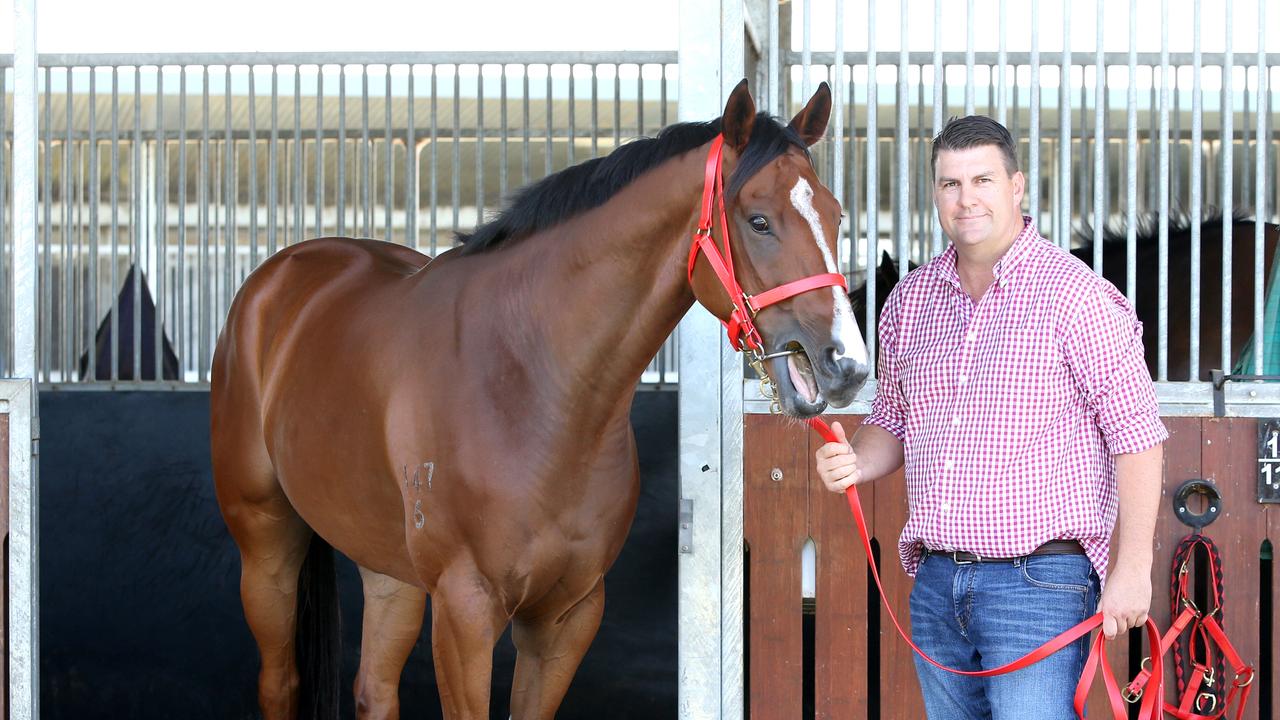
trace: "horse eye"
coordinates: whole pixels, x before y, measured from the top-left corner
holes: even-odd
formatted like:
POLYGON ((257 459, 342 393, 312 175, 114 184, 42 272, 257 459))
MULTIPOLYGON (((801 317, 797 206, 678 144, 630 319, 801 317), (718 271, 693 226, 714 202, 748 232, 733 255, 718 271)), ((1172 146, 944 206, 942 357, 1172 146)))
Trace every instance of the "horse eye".
POLYGON ((758 234, 765 235, 770 234, 770 227, 767 219, 761 215, 754 215, 749 218, 749 220, 752 230, 758 234))

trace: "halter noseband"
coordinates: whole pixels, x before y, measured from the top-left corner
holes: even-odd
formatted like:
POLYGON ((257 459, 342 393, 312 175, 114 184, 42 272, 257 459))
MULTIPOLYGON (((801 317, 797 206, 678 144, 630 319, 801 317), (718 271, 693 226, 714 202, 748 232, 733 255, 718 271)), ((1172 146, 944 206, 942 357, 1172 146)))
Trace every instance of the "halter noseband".
MULTIPOLYGON (((837 273, 825 273, 806 277, 754 295, 747 295, 737 281, 733 267, 729 225, 725 210, 722 163, 724 137, 721 133, 712 142, 706 163, 700 216, 691 247, 688 264, 688 280, 692 286, 694 270, 700 253, 705 256, 733 305, 733 309, 728 320, 723 320, 731 346, 736 350, 749 352, 753 365, 760 364, 767 359, 793 354, 789 351, 764 354, 764 344, 753 320, 762 309, 808 291, 825 287, 838 287, 848 290, 844 276, 837 273), (723 255, 712 237, 713 203, 717 203, 724 242, 723 255)), ((756 369, 764 380, 768 377, 760 366, 756 369)))

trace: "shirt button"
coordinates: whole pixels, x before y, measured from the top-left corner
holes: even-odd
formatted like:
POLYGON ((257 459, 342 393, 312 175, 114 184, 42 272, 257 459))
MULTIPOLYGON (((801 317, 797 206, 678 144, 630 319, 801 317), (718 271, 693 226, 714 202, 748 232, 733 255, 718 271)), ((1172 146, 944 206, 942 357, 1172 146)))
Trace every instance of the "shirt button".
POLYGON ((944 469, 949 470, 953 469, 954 465, 954 461, 951 459, 947 459, 944 463, 944 469))
POLYGON ((944 512, 949 512, 951 509, 950 503, 945 502, 941 504, 940 509, 944 512))
POLYGON ((966 335, 965 340, 968 342, 974 342, 976 339, 976 333, 971 332, 966 335))
POLYGON ((959 426, 961 423, 961 417, 957 415, 957 416, 954 417, 952 422, 954 426, 959 426))
POLYGON ((966 383, 968 378, 967 375, 966 375, 961 374, 958 378, 958 383, 962 384, 966 383))

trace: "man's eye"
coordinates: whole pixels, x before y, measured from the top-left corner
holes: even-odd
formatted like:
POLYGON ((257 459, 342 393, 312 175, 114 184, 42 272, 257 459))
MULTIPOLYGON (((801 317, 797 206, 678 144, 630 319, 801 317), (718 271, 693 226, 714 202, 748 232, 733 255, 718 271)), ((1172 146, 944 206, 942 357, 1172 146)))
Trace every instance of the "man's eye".
POLYGON ((767 219, 761 215, 754 215, 749 218, 749 220, 752 230, 758 234, 765 235, 770 233, 770 227, 767 219))

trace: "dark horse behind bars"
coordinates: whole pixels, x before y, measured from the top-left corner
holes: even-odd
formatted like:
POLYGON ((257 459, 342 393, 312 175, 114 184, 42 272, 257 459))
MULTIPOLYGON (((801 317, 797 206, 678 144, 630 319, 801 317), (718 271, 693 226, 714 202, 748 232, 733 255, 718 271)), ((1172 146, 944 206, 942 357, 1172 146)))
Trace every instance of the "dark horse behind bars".
MULTIPOLYGON (((629 409, 641 372, 696 299, 723 320, 732 310, 707 261, 699 262, 690 287, 686 269, 709 153, 723 136, 727 227, 717 220, 714 236, 730 240, 738 279, 748 293, 836 269, 832 259, 841 216, 839 203, 816 177, 807 149, 824 135, 831 106, 825 83, 787 127, 757 112, 743 81, 716 122, 680 124, 554 175, 522 191, 502 214, 435 261, 401 245, 340 238, 307 241, 276 254, 247 279, 231 308, 212 369, 212 450, 218 501, 242 557, 241 597, 262 658, 258 697, 265 719, 337 715, 337 634, 332 548, 358 564, 365 594, 361 659, 354 690, 358 717, 398 717, 398 678, 422 625, 427 594, 432 596, 432 649, 446 718, 488 718, 493 645, 510 621, 518 654, 510 710, 515 719, 552 718, 602 618, 605 575, 627 535, 640 491, 629 409)), ((784 410, 801 418, 850 401, 867 374, 865 347, 842 290, 824 286, 763 310, 757 318, 771 370, 784 410)))

